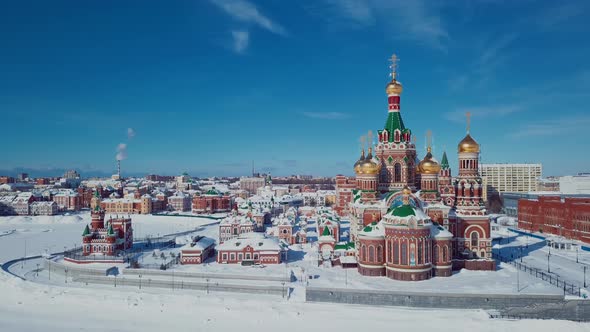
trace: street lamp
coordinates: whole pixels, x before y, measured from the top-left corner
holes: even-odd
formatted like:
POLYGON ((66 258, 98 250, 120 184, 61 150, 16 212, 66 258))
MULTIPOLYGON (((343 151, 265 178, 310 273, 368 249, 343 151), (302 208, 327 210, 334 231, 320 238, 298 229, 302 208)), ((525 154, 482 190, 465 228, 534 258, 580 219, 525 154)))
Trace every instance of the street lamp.
POLYGON ((579 259, 578 252, 579 249, 577 245, 576 248, 576 263, 579 263, 579 259))
POLYGON ((585 265, 583 266, 584 276, 584 282, 583 284, 585 289, 587 287, 586 278, 586 274, 587 266, 585 265))
POLYGON ((141 289, 141 280, 142 276, 143 275, 139 274, 139 289, 141 289))
POLYGON ((549 252, 547 256, 548 258, 548 273, 550 273, 550 259, 551 253, 549 252))

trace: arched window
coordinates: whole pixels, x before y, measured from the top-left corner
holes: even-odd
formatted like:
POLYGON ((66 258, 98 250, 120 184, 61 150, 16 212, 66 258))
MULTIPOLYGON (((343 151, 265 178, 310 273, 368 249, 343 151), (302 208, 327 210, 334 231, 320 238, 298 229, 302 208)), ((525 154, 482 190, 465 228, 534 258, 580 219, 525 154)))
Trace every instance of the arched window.
POLYGON ((396 163, 394 166, 394 182, 401 182, 401 165, 400 163, 396 163))
POLYGON ((407 249, 407 243, 403 242, 401 245, 401 263, 402 265, 406 265, 408 264, 407 249))
POLYGON ((418 253, 418 263, 419 265, 423 264, 422 253, 423 255, 423 242, 420 240, 418 243, 418 249, 417 247, 418 253))
POLYGON ((361 261, 365 261, 366 259, 366 249, 365 245, 362 245, 361 250, 361 261))
POLYGON ((377 249, 377 262, 382 262, 383 260, 383 250, 382 246, 378 246, 377 249))
POLYGON ((478 245, 478 233, 475 231, 474 230, 471 234, 471 246, 473 247, 477 247, 478 245))
POLYGON ((398 242, 394 242, 393 245, 393 263, 395 264, 399 264, 399 244, 398 242))
POLYGON ((443 253, 442 251, 443 257, 443 262, 447 262, 447 255, 448 247, 446 246, 443 247, 443 253))
POLYGON ((433 248, 433 261, 435 264, 438 263, 439 253, 439 246, 437 245, 436 244, 433 248))
POLYGON ((375 247, 373 246, 369 246, 369 260, 367 261, 372 262, 376 261, 375 260, 375 247))

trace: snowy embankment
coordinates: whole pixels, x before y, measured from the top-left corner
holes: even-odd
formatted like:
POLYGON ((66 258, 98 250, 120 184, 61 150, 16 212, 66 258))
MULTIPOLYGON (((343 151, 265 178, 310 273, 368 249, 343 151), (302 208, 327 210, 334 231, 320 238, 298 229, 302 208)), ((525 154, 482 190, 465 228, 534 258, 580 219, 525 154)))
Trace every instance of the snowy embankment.
POLYGON ((92 330, 161 332, 173 326, 177 331, 234 331, 238 330, 253 331, 312 331, 327 328, 345 331, 361 329, 387 330, 394 326, 398 329, 456 331, 459 323, 461 330, 493 331, 522 330, 546 331, 565 330, 574 332, 588 330, 589 325, 564 321, 542 321, 528 320, 514 321, 490 320, 485 312, 480 310, 440 310, 416 309, 288 302, 276 297, 213 293, 193 292, 173 292, 169 290, 145 290, 117 288, 69 288, 36 284, 9 277, 3 272, 0 276, 0 291, 3 295, 0 305, 0 331, 69 331, 92 330))

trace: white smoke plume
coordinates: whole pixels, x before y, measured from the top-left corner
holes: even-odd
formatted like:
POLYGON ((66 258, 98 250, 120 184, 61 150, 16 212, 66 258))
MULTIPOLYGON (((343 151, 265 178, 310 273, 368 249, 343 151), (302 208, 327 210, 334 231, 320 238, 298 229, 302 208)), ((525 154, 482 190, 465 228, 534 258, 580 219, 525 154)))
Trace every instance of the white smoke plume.
POLYGON ((127 144, 123 143, 120 143, 117 147, 117 152, 116 159, 119 161, 123 160, 127 158, 127 144))
POLYGON ((127 131, 127 135, 128 139, 132 139, 136 134, 133 128, 128 128, 127 131))

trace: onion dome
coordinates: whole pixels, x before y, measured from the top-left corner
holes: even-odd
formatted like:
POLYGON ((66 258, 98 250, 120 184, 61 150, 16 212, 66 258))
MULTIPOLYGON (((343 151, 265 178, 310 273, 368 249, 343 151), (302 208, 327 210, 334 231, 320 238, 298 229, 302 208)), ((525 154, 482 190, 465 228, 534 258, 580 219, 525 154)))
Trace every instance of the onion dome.
POLYGON ((359 174, 360 172, 360 164, 364 161, 365 157, 365 153, 364 149, 363 149, 359 160, 354 164, 354 169, 355 173, 359 174))
POLYGON ((468 153, 479 153, 480 151, 480 147, 478 143, 471 137, 469 133, 468 133, 463 140, 460 141, 458 145, 458 152, 461 153, 465 152, 468 153))
POLYGON ((418 164, 417 168, 417 172, 421 174, 437 174, 440 172, 441 168, 440 164, 433 158, 430 147, 428 147, 427 153, 423 160, 418 164))
POLYGON ((394 94, 399 95, 401 94, 403 89, 401 83, 395 79, 394 79, 388 83, 386 87, 386 94, 389 95, 394 94))
POLYGON ((363 160, 359 160, 359 165, 355 166, 355 170, 356 174, 361 175, 359 174, 375 175, 379 174, 381 168, 380 164, 373 160, 372 152, 372 148, 369 148, 369 152, 367 156, 363 160))

